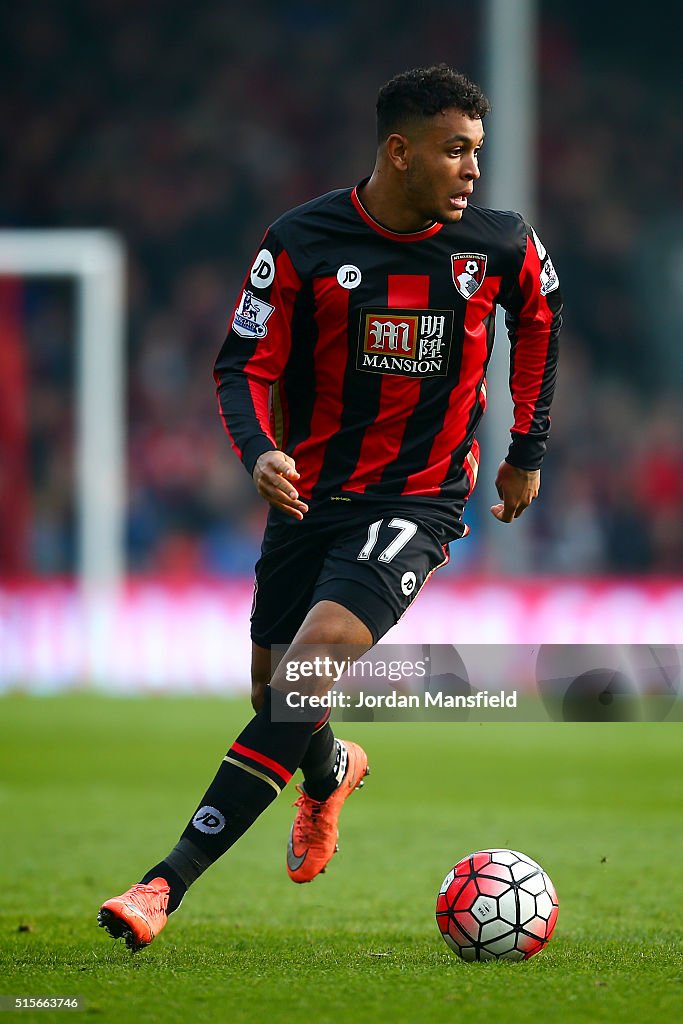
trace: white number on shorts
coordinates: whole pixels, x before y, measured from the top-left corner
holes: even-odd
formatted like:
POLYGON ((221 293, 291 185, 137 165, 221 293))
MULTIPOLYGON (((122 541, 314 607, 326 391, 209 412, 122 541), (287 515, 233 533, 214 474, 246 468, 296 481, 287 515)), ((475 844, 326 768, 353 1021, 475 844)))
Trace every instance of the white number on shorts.
MULTIPOLYGON (((417 525, 409 521, 398 518, 392 518, 388 524, 390 528, 399 530, 398 534, 378 556, 378 560, 387 563, 391 561, 403 548, 417 532, 417 525)), ((357 560, 368 560, 377 542, 379 531, 383 520, 381 519, 370 524, 368 531, 368 540, 357 556, 357 560)))

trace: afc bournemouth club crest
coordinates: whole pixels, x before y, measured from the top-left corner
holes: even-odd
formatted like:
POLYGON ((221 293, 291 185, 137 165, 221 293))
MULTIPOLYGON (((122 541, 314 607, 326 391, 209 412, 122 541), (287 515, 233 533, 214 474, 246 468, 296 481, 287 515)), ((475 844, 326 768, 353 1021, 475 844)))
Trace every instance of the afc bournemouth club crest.
POLYGON ((482 284, 485 276, 487 260, 486 255, 475 253, 460 253, 451 255, 453 282, 460 295, 466 300, 472 297, 482 284))

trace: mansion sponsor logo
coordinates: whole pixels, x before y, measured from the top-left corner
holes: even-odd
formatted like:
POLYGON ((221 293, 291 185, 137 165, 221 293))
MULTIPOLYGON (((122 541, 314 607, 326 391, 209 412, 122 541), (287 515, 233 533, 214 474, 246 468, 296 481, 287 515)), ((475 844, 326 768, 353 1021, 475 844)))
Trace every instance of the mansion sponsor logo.
POLYGON ((453 310, 379 309, 362 308, 360 320, 357 368, 366 371, 421 378, 444 376, 447 372, 453 333, 453 310))

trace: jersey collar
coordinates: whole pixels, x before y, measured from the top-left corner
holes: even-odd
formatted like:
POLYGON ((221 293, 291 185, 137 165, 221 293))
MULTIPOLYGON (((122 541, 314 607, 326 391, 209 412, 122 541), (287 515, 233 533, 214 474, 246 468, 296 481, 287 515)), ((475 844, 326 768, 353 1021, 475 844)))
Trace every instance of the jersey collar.
POLYGON ((351 193, 351 200, 357 212, 365 223, 381 236, 395 241, 406 242, 412 242, 424 240, 438 233, 444 225, 439 222, 435 222, 427 228, 416 232, 396 232, 389 229, 373 218, 363 205, 358 194, 358 189, 365 185, 369 179, 365 178, 354 187, 351 193))

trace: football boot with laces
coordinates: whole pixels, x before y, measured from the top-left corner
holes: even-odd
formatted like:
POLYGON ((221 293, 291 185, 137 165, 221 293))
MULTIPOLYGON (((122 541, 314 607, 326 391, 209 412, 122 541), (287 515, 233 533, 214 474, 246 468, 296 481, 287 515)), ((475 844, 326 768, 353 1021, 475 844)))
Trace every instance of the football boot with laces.
POLYGON ((134 885, 120 896, 107 900, 102 906, 98 914, 98 924, 105 929, 114 939, 123 938, 126 945, 131 951, 135 952, 150 944, 164 927, 168 918, 167 911, 170 889, 165 879, 158 877, 146 884, 140 883, 134 885))
POLYGON ((303 786, 297 786, 300 795, 294 805, 298 810, 290 834, 287 851, 287 870, 290 878, 297 883, 309 882, 324 870, 338 848, 338 819, 343 804, 353 791, 363 786, 365 776, 369 774, 367 754, 359 745, 348 741, 339 741, 344 743, 347 753, 347 765, 345 774, 340 784, 325 801, 317 801, 307 795, 303 786))

